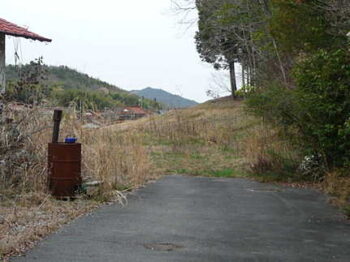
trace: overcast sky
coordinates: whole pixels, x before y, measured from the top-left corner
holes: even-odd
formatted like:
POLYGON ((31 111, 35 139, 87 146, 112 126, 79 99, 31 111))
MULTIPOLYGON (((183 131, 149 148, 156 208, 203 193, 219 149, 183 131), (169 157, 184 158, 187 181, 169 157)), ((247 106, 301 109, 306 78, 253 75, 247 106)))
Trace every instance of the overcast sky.
MULTIPOLYGON (((1 0, 0 17, 15 23, 43 36, 54 40, 49 44, 23 39, 19 43, 21 59, 24 64, 42 55, 46 64, 53 65, 66 65, 85 73, 116 85, 126 90, 141 89, 149 86, 162 89, 201 102, 207 100, 206 91, 212 84, 212 76, 215 72, 209 64, 201 62, 195 48, 193 36, 196 29, 195 26, 187 31, 178 24, 178 19, 170 10, 171 5, 170 0, 132 0, 128 1, 114 0, 62 0, 58 1, 38 0, 1 0)), ((18 43, 13 37, 7 37, 7 63, 14 63, 14 51, 18 43)))

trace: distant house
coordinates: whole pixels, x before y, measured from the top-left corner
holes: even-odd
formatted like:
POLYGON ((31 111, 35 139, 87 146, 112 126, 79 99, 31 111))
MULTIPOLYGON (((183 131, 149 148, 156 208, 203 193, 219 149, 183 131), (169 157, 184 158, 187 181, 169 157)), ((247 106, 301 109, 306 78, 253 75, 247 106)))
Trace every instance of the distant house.
POLYGON ((122 120, 134 120, 139 119, 148 115, 149 115, 149 112, 138 106, 135 106, 131 107, 126 107, 121 110, 119 114, 119 119, 122 120))

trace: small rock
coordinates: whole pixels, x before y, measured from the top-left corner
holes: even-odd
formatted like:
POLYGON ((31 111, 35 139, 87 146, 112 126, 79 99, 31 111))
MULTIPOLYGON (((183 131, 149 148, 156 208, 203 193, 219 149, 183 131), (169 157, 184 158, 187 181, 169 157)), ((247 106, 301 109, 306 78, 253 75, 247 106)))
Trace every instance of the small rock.
POLYGON ((92 187, 101 185, 102 183, 102 181, 89 181, 91 182, 86 182, 84 185, 88 187, 92 187))
POLYGON ((96 124, 90 123, 86 124, 81 127, 85 128, 90 129, 95 129, 100 128, 100 126, 96 124))
POLYGON ((5 222, 5 218, 4 217, 0 215, 0 224, 4 224, 5 222))

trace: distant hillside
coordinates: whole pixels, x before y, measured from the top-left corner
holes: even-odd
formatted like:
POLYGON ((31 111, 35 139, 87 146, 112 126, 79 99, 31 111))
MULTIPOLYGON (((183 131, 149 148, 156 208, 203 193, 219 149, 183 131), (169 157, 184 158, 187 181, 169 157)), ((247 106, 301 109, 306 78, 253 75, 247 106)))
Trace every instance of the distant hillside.
MULTIPOLYGON (((43 65, 47 76, 47 80, 50 85, 54 85, 62 87, 64 89, 86 89, 90 90, 107 89, 113 91, 118 91, 127 92, 113 85, 95 78, 91 77, 86 74, 70 68, 66 66, 49 66, 43 65)), ((8 65, 6 69, 6 76, 7 80, 14 80, 18 79, 18 68, 12 65, 8 65)), ((24 68, 28 67, 28 65, 25 65, 24 68)))
POLYGON ((148 87, 144 89, 131 91, 133 93, 139 96, 142 96, 148 99, 154 100, 155 99, 159 102, 160 102, 166 105, 171 108, 184 108, 194 106, 198 104, 198 103, 192 100, 187 99, 177 95, 172 94, 161 89, 157 89, 148 87))
MULTIPOLYGON (((42 95, 54 105, 63 106, 68 106, 73 102, 79 104, 84 104, 85 108, 100 110, 125 106, 135 106, 140 105, 140 97, 136 94, 123 90, 116 86, 92 77, 86 74, 77 71, 66 66, 52 66, 42 65, 36 61, 30 64, 24 65, 20 68, 9 64, 6 68, 6 75, 8 83, 7 92, 12 100, 27 103, 32 103, 33 97, 38 101, 38 96, 33 96, 30 89, 15 89, 17 81, 26 76, 31 82, 43 84, 47 90, 42 92, 42 95)), ((163 106, 151 100, 146 99, 142 101, 142 106, 147 109, 158 109, 163 106)))

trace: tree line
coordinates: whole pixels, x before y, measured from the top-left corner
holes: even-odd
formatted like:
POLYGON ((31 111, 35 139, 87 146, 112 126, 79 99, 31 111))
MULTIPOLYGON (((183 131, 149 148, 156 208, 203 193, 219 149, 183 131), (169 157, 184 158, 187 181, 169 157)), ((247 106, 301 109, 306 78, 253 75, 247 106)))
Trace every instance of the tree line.
POLYGON ((48 66, 44 64, 42 58, 40 58, 20 67, 12 65, 8 65, 6 69, 7 79, 7 88, 5 98, 8 101, 14 101, 26 104, 37 105, 47 104, 53 106, 61 106, 65 107, 74 106, 78 109, 92 110, 96 111, 126 106, 135 106, 140 105, 142 99, 142 106, 147 109, 159 109, 164 106, 152 100, 144 99, 105 82, 64 66, 48 66))
POLYGON ((174 0, 177 10, 185 12, 196 9, 198 13, 198 30, 195 36, 195 40, 198 52, 202 60, 211 64, 217 69, 226 69, 230 71, 232 97, 243 96, 247 98, 247 106, 250 111, 262 117, 269 122, 277 125, 290 134, 290 139, 295 139, 302 149, 305 155, 317 156, 328 170, 338 168, 345 170, 350 166, 350 18, 350 1, 346 0, 174 0), (242 90, 237 90, 235 66, 238 62, 242 68, 242 90))

